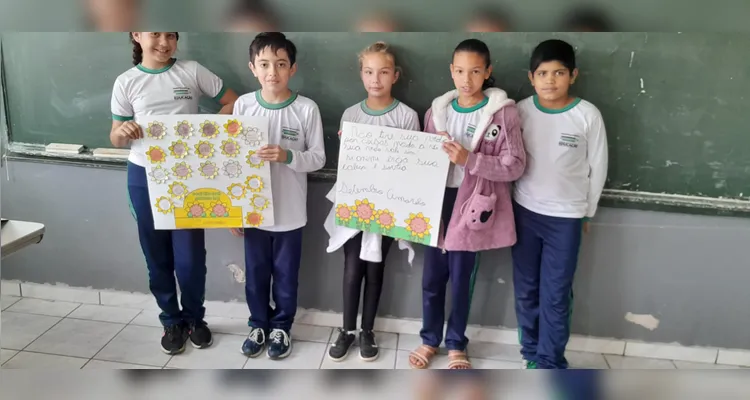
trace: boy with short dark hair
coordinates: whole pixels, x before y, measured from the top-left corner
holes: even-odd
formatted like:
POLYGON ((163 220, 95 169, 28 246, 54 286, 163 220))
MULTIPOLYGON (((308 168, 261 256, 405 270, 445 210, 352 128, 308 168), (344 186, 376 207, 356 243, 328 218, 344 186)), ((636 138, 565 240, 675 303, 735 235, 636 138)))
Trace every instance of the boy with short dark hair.
POLYGON ((263 160, 270 163, 274 214, 274 226, 232 231, 236 236, 244 236, 246 276, 245 291, 251 317, 248 323, 251 330, 242 347, 243 353, 249 357, 257 357, 267 348, 268 357, 272 359, 286 358, 291 352, 292 346, 290 333, 297 309, 298 276, 302 249, 302 229, 306 224, 307 174, 322 168, 325 163, 324 139, 320 112, 315 102, 290 90, 287 83, 297 70, 295 45, 280 32, 267 32, 257 35, 250 47, 250 69, 261 85, 262 89, 242 96, 235 103, 233 115, 264 116, 270 119, 268 145, 260 148, 257 154, 263 160), (269 300, 272 295, 276 308, 271 308, 269 300))
POLYGON ((570 87, 578 77, 574 48, 562 40, 548 40, 538 45, 531 56, 529 78, 537 94, 519 102, 518 107, 522 122, 524 143, 528 156, 525 174, 516 182, 514 192, 514 211, 518 242, 512 247, 515 301, 524 368, 568 368, 564 353, 570 334, 571 309, 573 300, 572 287, 583 232, 588 232, 588 218, 594 217, 607 175, 608 155, 606 132, 601 114, 593 104, 569 94, 570 87))

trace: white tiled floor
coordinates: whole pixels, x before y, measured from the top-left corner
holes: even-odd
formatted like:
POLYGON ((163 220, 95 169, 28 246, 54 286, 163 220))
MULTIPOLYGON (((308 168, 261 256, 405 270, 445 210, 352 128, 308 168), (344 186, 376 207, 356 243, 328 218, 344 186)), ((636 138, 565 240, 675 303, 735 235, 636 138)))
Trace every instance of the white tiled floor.
MULTIPOLYGON (((242 355, 240 349, 248 329, 245 318, 229 318, 246 312, 240 305, 228 305, 226 310, 217 313, 225 316, 208 316, 206 320, 214 333, 214 344, 210 349, 198 350, 189 345, 182 355, 168 356, 160 351, 159 342, 162 332, 156 311, 153 306, 138 296, 101 298, 108 305, 89 304, 92 299, 81 294, 80 298, 68 296, 59 301, 41 300, 27 297, 1 296, 2 322, 0 361, 2 368, 65 369, 185 368, 220 369, 408 369, 408 354, 422 342, 417 335, 378 333, 377 337, 381 351, 379 359, 370 363, 359 360, 357 347, 343 362, 334 362, 327 357, 328 346, 335 339, 337 332, 329 327, 296 324, 292 332, 294 349, 291 356, 281 361, 273 361, 263 355, 255 359, 249 359, 242 355), (73 302, 77 299, 86 303, 73 302)), ((727 366, 584 352, 568 351, 566 355, 572 368, 609 369, 641 369, 664 368, 696 369, 733 368, 727 366)), ((492 343, 470 342, 468 351, 475 369, 520 369, 519 346, 492 343)), ((448 364, 447 352, 443 350, 434 360, 432 368, 446 368, 448 364)))

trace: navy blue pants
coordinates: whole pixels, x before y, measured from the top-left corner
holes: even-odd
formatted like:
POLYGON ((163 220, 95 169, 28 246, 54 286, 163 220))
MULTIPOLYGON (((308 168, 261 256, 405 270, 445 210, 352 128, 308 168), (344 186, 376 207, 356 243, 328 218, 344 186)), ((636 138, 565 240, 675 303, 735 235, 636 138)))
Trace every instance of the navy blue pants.
POLYGON ((564 369, 569 366, 563 354, 569 338, 573 296, 572 287, 574 275, 577 265, 582 232, 582 220, 575 218, 563 218, 541 215, 514 203, 515 222, 518 241, 512 248, 515 307, 518 322, 519 338, 524 359, 536 362, 538 368, 551 369, 564 369))
MULTIPOLYGON (((451 310, 445 335, 445 344, 448 349, 464 351, 468 343, 465 333, 468 322, 471 299, 471 291, 477 265, 477 253, 462 251, 444 251, 439 248, 427 247, 425 251, 422 286, 423 306, 423 327, 420 333, 423 344, 433 347, 439 347, 443 340, 443 329, 445 318, 445 308, 447 284, 451 283, 451 310)), ((458 190, 454 188, 446 188, 442 212, 442 225, 448 227, 458 190)))
POLYGON ((293 324, 297 309, 298 277, 301 260, 302 240, 302 227, 293 231, 281 232, 271 232, 258 229, 244 229, 244 237, 246 276, 245 288, 246 298, 250 313, 249 326, 267 331, 274 329, 281 329, 289 333, 293 324), (275 309, 270 306, 271 295, 275 305, 275 309))
POLYGON ((603 388, 601 382, 602 373, 597 370, 579 370, 551 371, 552 389, 558 394, 554 399, 565 400, 599 400, 604 398, 603 388))
POLYGON ((128 188, 131 208, 137 223, 140 244, 145 257, 149 275, 149 287, 161 310, 160 321, 165 327, 183 322, 202 321, 205 315, 204 300, 207 268, 206 263, 205 238, 203 230, 155 230, 148 189, 145 169, 129 162, 127 167, 128 175, 128 188), (180 301, 178 302, 177 288, 175 276, 181 291, 180 301), (179 302, 183 306, 181 311, 179 302))

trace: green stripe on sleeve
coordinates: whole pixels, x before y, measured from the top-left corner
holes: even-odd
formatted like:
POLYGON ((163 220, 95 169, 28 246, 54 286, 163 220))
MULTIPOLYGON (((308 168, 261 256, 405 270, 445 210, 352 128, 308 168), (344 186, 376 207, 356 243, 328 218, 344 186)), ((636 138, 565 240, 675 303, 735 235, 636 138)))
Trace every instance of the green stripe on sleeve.
POLYGON ((214 97, 213 96, 213 100, 218 102, 224 95, 227 89, 226 86, 222 86, 222 87, 218 94, 214 97))
POLYGON ((134 117, 132 116, 122 116, 114 114, 112 114, 112 119, 118 121, 130 121, 134 119, 134 117))

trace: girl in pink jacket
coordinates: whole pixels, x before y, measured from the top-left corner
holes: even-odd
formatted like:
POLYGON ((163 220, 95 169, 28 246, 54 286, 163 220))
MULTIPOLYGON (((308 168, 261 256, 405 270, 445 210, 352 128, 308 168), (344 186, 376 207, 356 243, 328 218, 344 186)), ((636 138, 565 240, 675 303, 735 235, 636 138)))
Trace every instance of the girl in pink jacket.
POLYGON ((426 369, 443 340, 446 285, 451 281, 452 305, 445 336, 445 344, 449 351, 449 369, 471 369, 466 353, 467 339, 465 335, 468 319, 473 284, 478 264, 477 252, 512 246, 516 238, 510 190, 511 183, 523 174, 526 161, 518 114, 515 104, 502 89, 492 88, 493 83, 490 53, 485 43, 476 39, 469 39, 460 43, 454 51, 451 72, 456 89, 436 98, 425 116, 424 131, 449 137, 443 147, 452 162, 447 181, 442 213, 441 232, 438 248, 428 247, 425 252, 423 276, 423 327, 420 333, 423 344, 411 353, 409 359, 412 368, 426 369))

